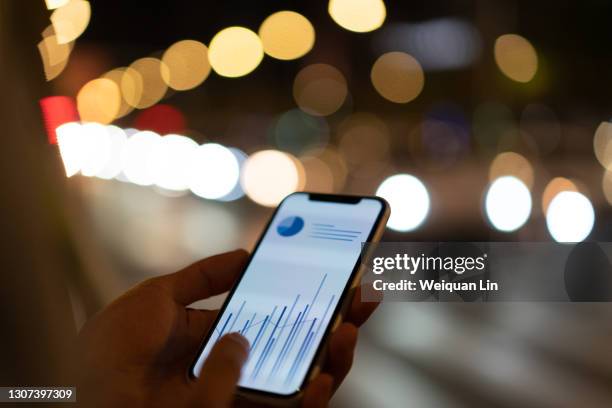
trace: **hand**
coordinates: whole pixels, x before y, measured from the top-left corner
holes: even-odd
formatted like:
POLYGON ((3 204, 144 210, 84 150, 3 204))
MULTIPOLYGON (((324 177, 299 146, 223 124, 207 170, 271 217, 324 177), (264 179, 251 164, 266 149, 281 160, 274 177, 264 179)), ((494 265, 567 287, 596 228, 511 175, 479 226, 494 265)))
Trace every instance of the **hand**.
MULTIPOLYGON (((210 328, 218 311, 198 310, 185 307, 194 302, 229 290, 243 268, 247 258, 246 251, 238 250, 202 260, 176 273, 147 280, 120 297, 87 323, 79 335, 79 355, 82 363, 79 388, 79 401, 86 406, 226 407, 231 405, 241 368, 248 355, 248 341, 236 333, 224 336, 212 349, 197 380, 189 379, 187 373, 203 338, 210 328)), ((322 373, 309 384, 304 394, 303 407, 325 407, 331 396, 351 367, 357 336, 357 327, 365 321, 376 307, 376 303, 361 303, 357 292, 347 320, 335 331, 330 340, 327 362, 322 373)))

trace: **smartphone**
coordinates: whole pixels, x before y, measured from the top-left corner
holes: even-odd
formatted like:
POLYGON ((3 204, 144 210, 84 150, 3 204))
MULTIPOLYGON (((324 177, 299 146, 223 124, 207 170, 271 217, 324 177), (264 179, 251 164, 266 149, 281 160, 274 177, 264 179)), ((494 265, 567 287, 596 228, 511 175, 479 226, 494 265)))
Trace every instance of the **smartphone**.
POLYGON ((239 380, 238 395, 249 400, 274 404, 283 401, 299 399, 303 388, 311 377, 317 374, 323 359, 326 341, 330 333, 342 320, 342 314, 351 301, 354 287, 359 284, 361 243, 379 241, 389 216, 389 206, 382 198, 308 193, 295 193, 285 198, 277 208, 252 253, 245 269, 226 299, 211 330, 204 340, 190 371, 191 377, 197 377, 208 354, 215 342, 226 333, 239 332, 250 341, 250 353, 239 380))

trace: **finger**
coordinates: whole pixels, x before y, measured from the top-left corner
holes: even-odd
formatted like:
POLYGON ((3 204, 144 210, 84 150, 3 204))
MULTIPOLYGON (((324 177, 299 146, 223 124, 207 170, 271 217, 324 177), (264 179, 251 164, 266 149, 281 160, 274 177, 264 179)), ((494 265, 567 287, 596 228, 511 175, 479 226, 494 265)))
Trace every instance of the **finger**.
POLYGON ((228 407, 233 399, 233 395, 238 381, 239 380, 242 367, 248 357, 249 343, 245 338, 237 333, 231 333, 222 337, 213 347, 204 363, 196 384, 197 390, 195 398, 200 402, 200 406, 213 407, 228 407))
POLYGON ((327 374, 322 374, 317 376, 314 380, 310 382, 304 393, 302 404, 302 408, 320 408, 327 407, 332 394, 333 378, 327 374))
POLYGON ((230 289, 245 265, 248 255, 247 251, 241 249, 234 251, 225 253, 207 258, 197 262, 177 272, 154 279, 154 282, 167 288, 176 302, 183 305, 187 305, 199 300, 218 294, 222 293, 230 289))
MULTIPOLYGON (((356 326, 359 327, 364 324, 379 305, 381 301, 377 300, 371 302, 362 300, 364 292, 368 290, 369 285, 362 285, 356 289, 352 301, 350 309, 345 320, 352 323, 356 326)), ((366 298, 369 299, 377 299, 376 295, 372 294, 372 297, 368 291, 366 298)))
POLYGON ((329 345, 327 363, 324 371, 332 375, 334 379, 334 389, 337 388, 349 372, 353 362, 354 352, 356 346, 358 334, 358 330, 353 324, 345 322, 339 326, 337 330, 332 335, 329 345))
POLYGON ((219 310, 209 310, 189 309, 186 310, 185 318, 186 330, 184 331, 186 338, 184 342, 186 350, 190 353, 194 352, 201 344, 205 335, 208 331, 218 311, 219 310))

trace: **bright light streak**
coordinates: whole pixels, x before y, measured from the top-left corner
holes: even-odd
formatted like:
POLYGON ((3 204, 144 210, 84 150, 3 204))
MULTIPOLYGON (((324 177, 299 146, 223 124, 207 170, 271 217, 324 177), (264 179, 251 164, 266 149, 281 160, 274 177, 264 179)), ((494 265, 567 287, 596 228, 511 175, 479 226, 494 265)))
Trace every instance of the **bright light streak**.
POLYGON ((386 9, 383 0, 329 0, 328 11, 333 20, 342 27, 350 31, 363 33, 375 30, 382 26, 386 17, 386 9))
POLYGON ((297 190, 300 184, 300 169, 297 167, 298 161, 290 155, 276 150, 264 150, 251 155, 244 164, 241 176, 241 183, 244 190, 248 197, 257 203, 264 206, 272 207, 278 204, 283 198, 297 190))
POLYGON ((531 196, 528 188, 521 180, 513 176, 503 176, 492 182, 486 194, 485 201, 485 211, 491 225, 498 230, 505 232, 515 231, 525 224, 531 214, 532 202, 531 196))
POLYGON ((180 191, 188 189, 189 185, 190 166, 189 161, 194 151, 198 148, 198 144, 190 138, 180 135, 170 134, 162 137, 161 141, 155 145, 151 154, 150 165, 152 169, 154 182, 157 186, 167 190, 180 191))
POLYGON ((553 239, 558 242, 579 242, 588 237, 592 230, 595 219, 594 209, 589 199, 581 193, 569 191, 565 191, 560 193, 551 201, 546 214, 546 224, 553 239))
POLYGON ((154 184, 154 174, 151 162, 152 154, 157 144, 161 142, 161 137, 156 133, 149 131, 140 131, 129 137, 126 143, 121 156, 122 172, 129 181, 136 184, 145 186, 154 184))
POLYGON ((213 143, 209 143, 200 146, 192 152, 189 162, 189 188, 194 194, 207 199, 219 199, 229 194, 235 187, 238 182, 240 170, 238 161, 235 155, 227 148, 221 145, 213 143))
POLYGON ((387 223, 387 227, 394 230, 404 232, 415 230, 426 220, 430 207, 430 199, 429 194, 424 184, 417 177, 407 174, 398 174, 385 179, 376 191, 376 195, 381 197, 387 200, 391 208, 391 215, 387 223))

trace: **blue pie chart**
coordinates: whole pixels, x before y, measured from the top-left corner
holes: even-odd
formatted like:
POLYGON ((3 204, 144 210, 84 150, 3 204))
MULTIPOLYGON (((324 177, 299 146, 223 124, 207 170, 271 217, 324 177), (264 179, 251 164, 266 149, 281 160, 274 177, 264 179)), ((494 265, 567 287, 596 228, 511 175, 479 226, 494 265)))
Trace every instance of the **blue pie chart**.
POLYGON ((285 237, 289 237, 295 235, 301 231, 304 225, 304 221, 301 217, 297 216, 292 216, 286 218, 280 222, 277 226, 277 230, 278 234, 285 237))

